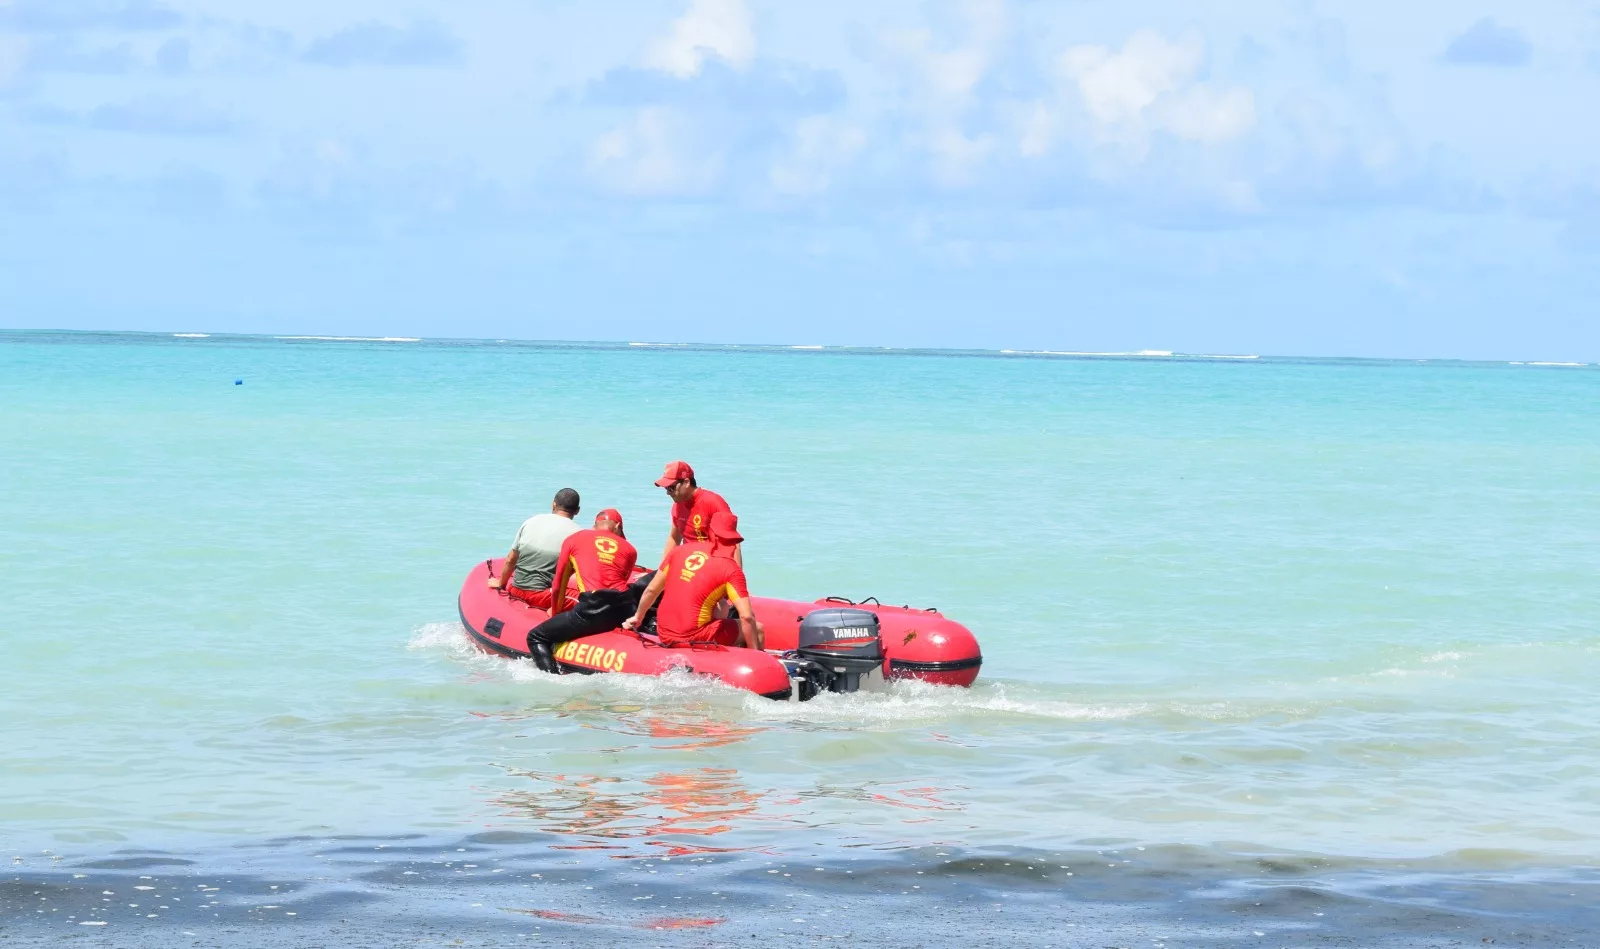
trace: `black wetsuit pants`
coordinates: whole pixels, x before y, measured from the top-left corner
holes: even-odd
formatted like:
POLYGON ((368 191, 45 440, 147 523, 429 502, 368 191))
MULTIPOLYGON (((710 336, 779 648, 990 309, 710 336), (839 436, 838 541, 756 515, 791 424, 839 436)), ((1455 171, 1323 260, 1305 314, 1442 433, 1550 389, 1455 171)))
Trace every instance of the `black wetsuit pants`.
POLYGON ((533 642, 553 645, 585 636, 616 629, 634 614, 648 579, 647 575, 623 590, 604 589, 585 592, 579 595, 573 608, 561 613, 530 630, 529 634, 530 652, 533 642))

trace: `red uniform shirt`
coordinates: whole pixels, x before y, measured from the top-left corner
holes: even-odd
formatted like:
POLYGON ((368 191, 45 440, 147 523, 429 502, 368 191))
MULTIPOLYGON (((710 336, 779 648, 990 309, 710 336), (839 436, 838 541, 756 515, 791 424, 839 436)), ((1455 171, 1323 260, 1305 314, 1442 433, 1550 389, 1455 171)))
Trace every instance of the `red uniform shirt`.
POLYGON ((714 554, 711 542, 687 542, 675 548, 664 567, 667 578, 663 587, 656 618, 657 630, 664 643, 711 642, 720 626, 714 611, 722 599, 745 598, 749 596, 744 570, 732 559, 730 547, 714 554))
POLYGON ((712 515, 721 512, 732 513, 728 504, 719 494, 703 488, 697 488, 689 503, 675 503, 672 514, 672 525, 680 530, 683 541, 706 541, 710 539, 708 531, 712 515))
POLYGON ((557 571, 563 563, 569 566, 572 587, 579 593, 601 589, 623 590, 628 586, 637 558, 636 548, 625 539, 611 533, 592 529, 584 529, 570 535, 564 540, 557 558, 557 571))

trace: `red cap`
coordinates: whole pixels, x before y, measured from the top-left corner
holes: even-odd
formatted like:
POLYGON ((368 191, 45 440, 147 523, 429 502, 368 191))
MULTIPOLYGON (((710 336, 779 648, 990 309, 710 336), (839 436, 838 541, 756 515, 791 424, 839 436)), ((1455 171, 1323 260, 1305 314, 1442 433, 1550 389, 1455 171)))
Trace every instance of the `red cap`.
POLYGON ((714 541, 725 544, 741 543, 745 539, 738 533, 738 517, 732 513, 723 511, 713 515, 708 526, 708 532, 714 541))
POLYGON ((612 521, 620 531, 623 526, 623 519, 621 514, 615 508, 608 508, 601 511, 596 515, 597 519, 608 519, 612 521))
POLYGON ((664 488, 678 481, 694 478, 694 471, 688 463, 680 460, 671 462, 666 465, 663 476, 655 481, 656 486, 664 488))

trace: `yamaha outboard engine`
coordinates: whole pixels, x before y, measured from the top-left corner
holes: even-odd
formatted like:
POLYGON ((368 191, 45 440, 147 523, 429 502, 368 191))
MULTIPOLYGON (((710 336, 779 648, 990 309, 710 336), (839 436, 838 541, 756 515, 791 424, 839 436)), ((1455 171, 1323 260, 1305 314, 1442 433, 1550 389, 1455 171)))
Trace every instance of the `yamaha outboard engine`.
POLYGON ((801 683, 801 699, 809 698, 820 690, 843 693, 858 691, 864 683, 881 682, 884 659, 881 643, 878 617, 870 611, 850 608, 825 608, 811 611, 800 622, 796 652, 798 669, 808 681, 801 683))

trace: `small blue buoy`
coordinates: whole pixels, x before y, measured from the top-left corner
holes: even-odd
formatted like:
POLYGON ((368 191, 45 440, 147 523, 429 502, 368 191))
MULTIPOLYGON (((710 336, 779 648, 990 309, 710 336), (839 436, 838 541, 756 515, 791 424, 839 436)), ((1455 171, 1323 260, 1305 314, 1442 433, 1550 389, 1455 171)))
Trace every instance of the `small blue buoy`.
POLYGON ((236 379, 234 383, 236 386, 241 385, 243 384, 243 380, 241 379, 236 379))

